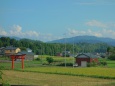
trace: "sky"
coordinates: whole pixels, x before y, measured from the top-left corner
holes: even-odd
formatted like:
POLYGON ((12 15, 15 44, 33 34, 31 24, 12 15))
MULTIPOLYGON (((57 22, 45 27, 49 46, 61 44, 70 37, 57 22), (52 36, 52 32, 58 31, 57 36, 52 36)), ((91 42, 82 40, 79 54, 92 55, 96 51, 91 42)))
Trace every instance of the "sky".
POLYGON ((35 40, 40 40, 45 42, 49 41, 63 38, 67 38, 75 36, 87 35, 92 36, 103 37, 107 37, 115 39, 115 0, 0 0, 0 35, 7 36, 13 36, 21 38, 27 38, 35 40))

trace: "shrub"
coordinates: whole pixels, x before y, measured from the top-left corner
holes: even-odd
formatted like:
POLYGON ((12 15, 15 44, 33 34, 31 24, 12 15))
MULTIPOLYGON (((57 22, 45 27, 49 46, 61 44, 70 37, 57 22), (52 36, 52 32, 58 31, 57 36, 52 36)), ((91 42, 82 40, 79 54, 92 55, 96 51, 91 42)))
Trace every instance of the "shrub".
POLYGON ((55 60, 51 57, 47 57, 46 60, 49 64, 53 62, 55 60))
MULTIPOLYGON (((73 64, 71 63, 66 63, 66 66, 73 66, 73 64)), ((65 63, 61 63, 56 66, 65 66, 65 63)))
POLYGON ((36 58, 35 60, 40 61, 41 59, 40 58, 36 58))
POLYGON ((90 62, 92 63, 87 63, 87 67, 94 67, 98 64, 95 62, 90 62))
POLYGON ((87 67, 91 67, 91 64, 89 63, 87 63, 87 67))
POLYGON ((101 64, 100 65, 106 66, 107 64, 107 62, 103 61, 99 63, 101 64))
POLYGON ((115 54, 111 54, 108 58, 108 59, 113 60, 115 60, 115 54))

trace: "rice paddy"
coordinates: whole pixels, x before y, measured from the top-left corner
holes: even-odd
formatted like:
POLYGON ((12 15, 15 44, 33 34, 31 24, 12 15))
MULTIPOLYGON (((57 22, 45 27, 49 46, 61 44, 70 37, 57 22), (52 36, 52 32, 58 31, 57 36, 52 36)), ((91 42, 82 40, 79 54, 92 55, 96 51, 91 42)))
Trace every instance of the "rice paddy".
POLYGON ((40 73, 30 72, 24 72, 9 70, 3 70, 2 72, 4 73, 3 77, 4 81, 9 82, 10 85, 26 85, 33 86, 31 85, 44 86, 114 86, 115 84, 115 80, 113 79, 106 79, 92 78, 88 77, 72 76, 63 75, 51 74, 40 73))

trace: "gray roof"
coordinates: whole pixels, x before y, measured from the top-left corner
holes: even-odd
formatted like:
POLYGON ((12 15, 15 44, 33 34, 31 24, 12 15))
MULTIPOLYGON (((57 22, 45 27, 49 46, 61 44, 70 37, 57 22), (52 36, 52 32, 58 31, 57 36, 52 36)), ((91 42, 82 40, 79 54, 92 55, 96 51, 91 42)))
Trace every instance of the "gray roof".
POLYGON ((32 52, 22 51, 19 53, 29 55, 34 55, 34 53, 32 52))
POLYGON ((16 50, 18 48, 16 47, 8 46, 4 49, 7 50, 16 50))
POLYGON ((6 49, 5 48, 5 47, 1 47, 0 50, 6 49))
POLYGON ((32 50, 30 48, 26 48, 26 50, 32 50))
POLYGON ((90 53, 82 53, 80 54, 79 54, 75 57, 78 58, 95 58, 99 57, 90 53))
POLYGON ((19 52, 15 55, 25 55, 23 53, 19 52))

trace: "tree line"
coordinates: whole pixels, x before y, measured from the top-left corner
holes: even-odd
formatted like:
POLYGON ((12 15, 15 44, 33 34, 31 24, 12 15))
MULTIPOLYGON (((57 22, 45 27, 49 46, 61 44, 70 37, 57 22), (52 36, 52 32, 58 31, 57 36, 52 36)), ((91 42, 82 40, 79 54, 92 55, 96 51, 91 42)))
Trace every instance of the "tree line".
POLYGON ((115 47, 108 47, 107 49, 108 55, 108 59, 113 60, 115 60, 115 47))
POLYGON ((67 44, 55 43, 46 43, 41 41, 28 39, 23 39, 17 40, 12 38, 6 37, 1 37, 0 40, 0 47, 12 46, 21 48, 21 50, 25 50, 27 48, 33 49, 32 50, 35 54, 50 55, 56 55, 58 53, 63 53, 61 52, 65 51, 65 47, 66 49, 66 51, 70 51, 72 54, 74 50, 75 55, 77 53, 104 53, 106 52, 108 47, 110 46, 104 43, 98 43, 94 44, 86 43, 74 43, 74 46, 73 44, 69 44, 65 43, 67 44))

